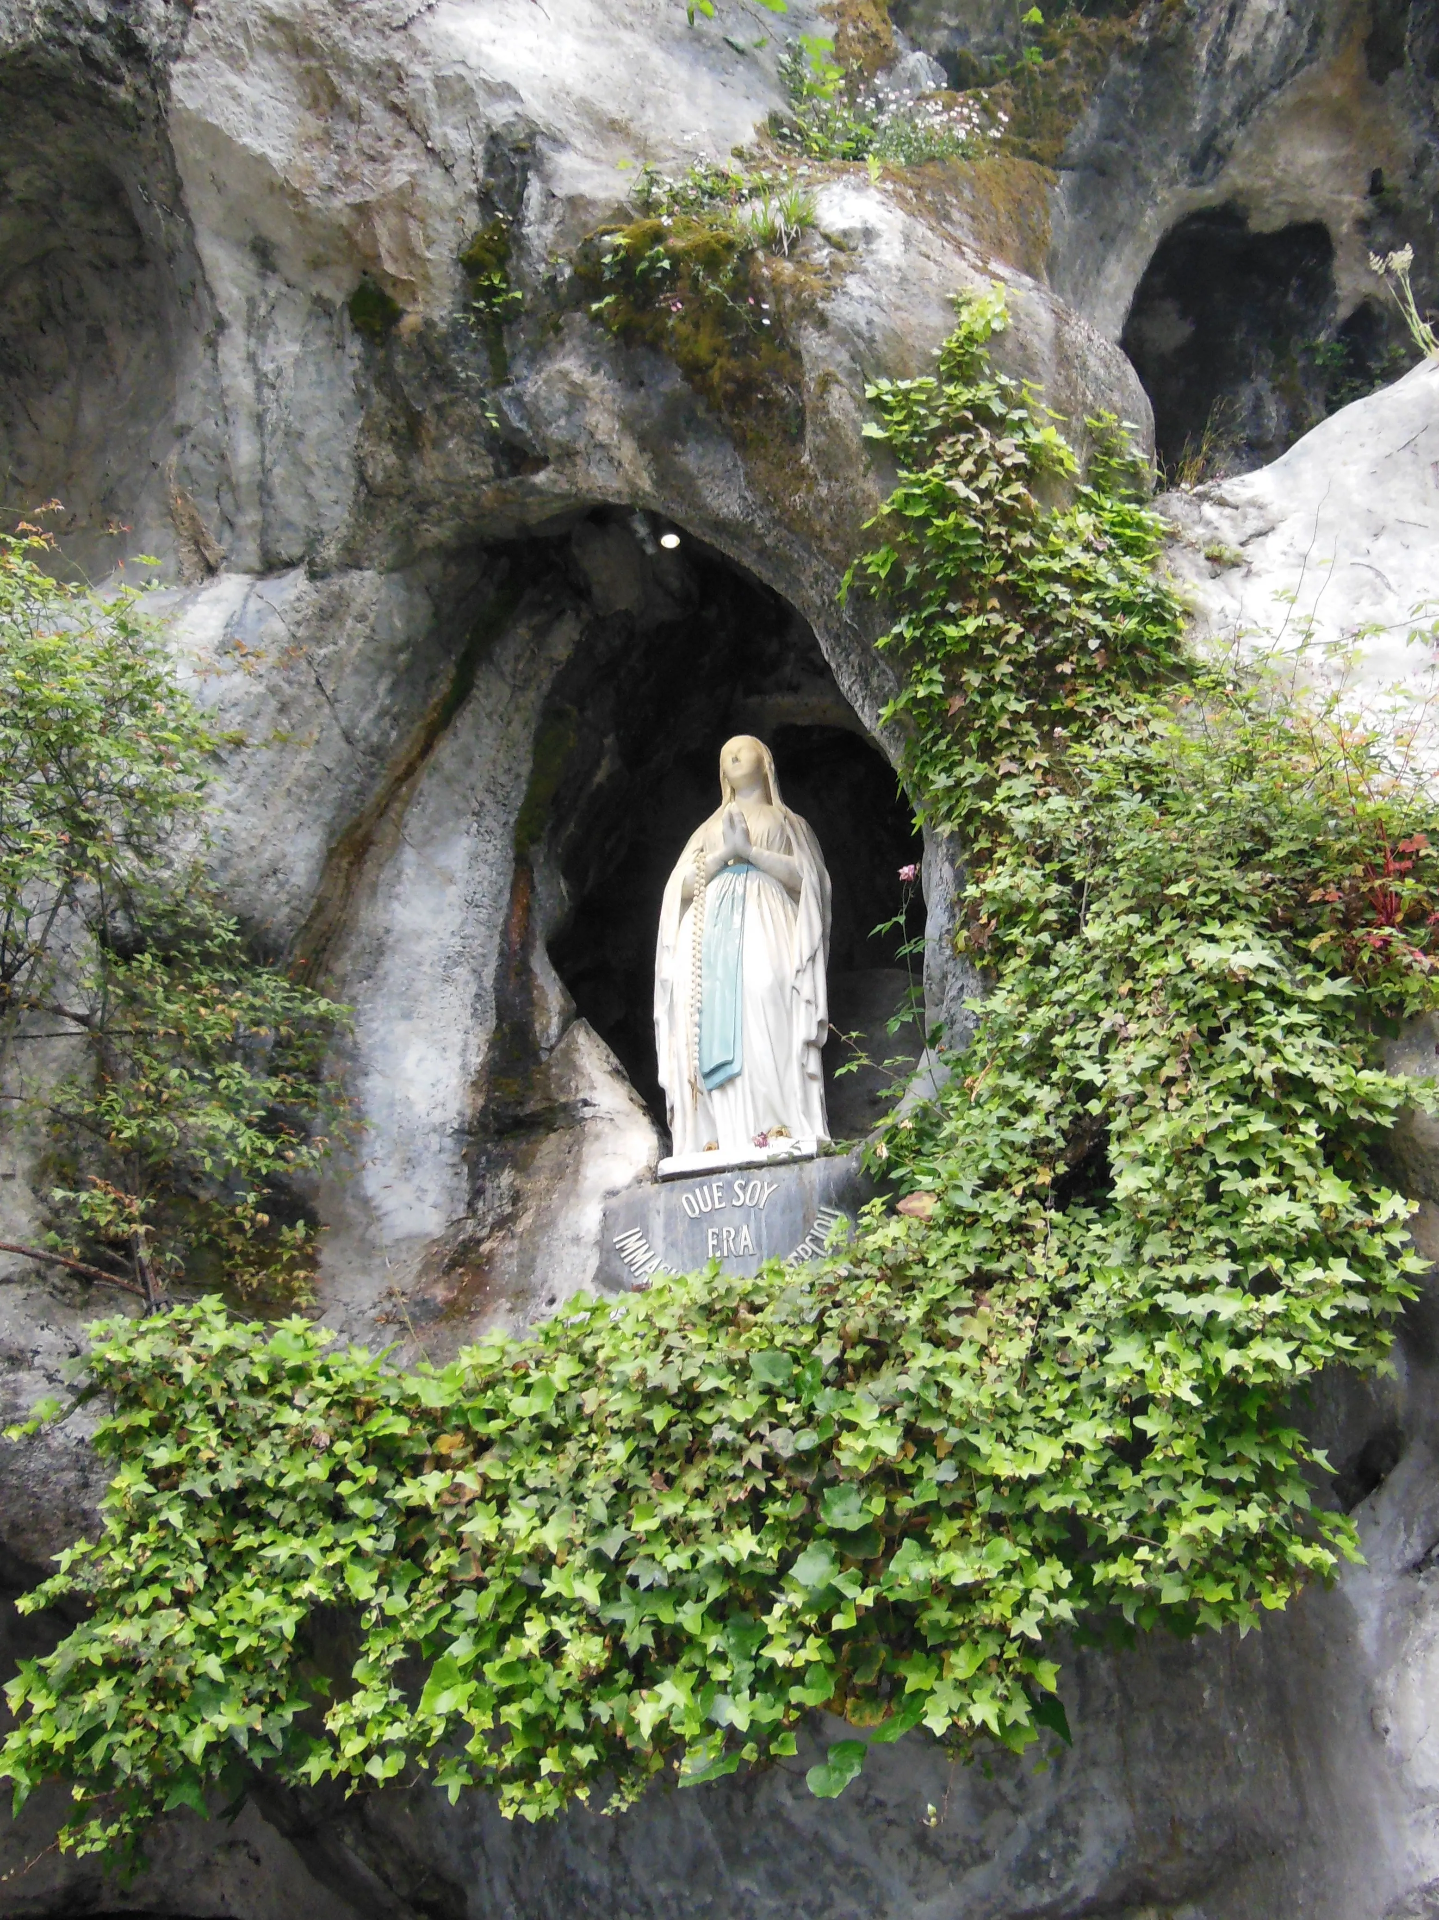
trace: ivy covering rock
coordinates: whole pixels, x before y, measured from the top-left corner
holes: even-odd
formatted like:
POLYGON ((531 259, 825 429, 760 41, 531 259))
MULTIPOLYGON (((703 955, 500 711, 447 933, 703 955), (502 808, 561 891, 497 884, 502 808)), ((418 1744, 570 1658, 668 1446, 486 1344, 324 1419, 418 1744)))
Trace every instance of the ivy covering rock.
POLYGON ((621 1809, 667 1766, 690 1784, 787 1753, 808 1710, 827 1706, 856 1730, 808 1774, 817 1794, 840 1792, 872 1743, 922 1725, 961 1752, 985 1738, 1019 1751, 1063 1724, 1054 1642, 1074 1626, 1248 1627, 1357 1550, 1352 1524, 1313 1497, 1318 1457, 1295 1420, 1295 1392, 1324 1365, 1380 1366, 1418 1265, 1375 1157, 1402 1106, 1434 1097, 1373 1064, 1372 1038, 1434 1001, 1433 807, 1342 714, 1186 655, 1180 605, 1154 570, 1160 531, 1117 423, 1087 422, 1087 467, 1036 402, 989 367, 988 340, 1005 321, 998 295, 966 302, 934 376, 872 390, 899 481, 855 579, 889 596, 911 791, 934 828, 958 835, 968 861, 962 940, 992 981, 975 1036, 932 1103, 893 1115, 872 1150, 909 1210, 872 1209, 854 1242, 805 1271, 667 1278, 622 1301, 575 1301, 527 1340, 489 1337, 446 1369, 403 1373, 305 1322, 237 1324, 213 1301, 98 1329, 78 1391, 108 1404, 95 1444, 117 1467, 99 1540, 79 1544, 24 1605, 89 1609, 55 1653, 21 1668, 3 1766, 20 1799, 46 1778, 69 1779, 78 1801, 65 1843, 91 1851, 129 1846, 161 1809, 231 1798, 255 1766, 358 1786, 428 1772, 451 1792, 488 1788, 506 1813, 538 1818, 588 1795, 621 1809))

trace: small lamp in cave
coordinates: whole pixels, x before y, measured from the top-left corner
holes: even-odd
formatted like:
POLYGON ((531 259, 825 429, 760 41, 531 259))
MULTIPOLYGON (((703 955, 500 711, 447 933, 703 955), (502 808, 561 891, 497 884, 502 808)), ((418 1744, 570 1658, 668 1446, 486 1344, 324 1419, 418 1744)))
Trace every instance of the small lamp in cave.
POLYGON ((678 532, 672 529, 666 531, 659 536, 659 545, 663 548, 669 550, 677 549, 681 543, 681 538, 678 532))

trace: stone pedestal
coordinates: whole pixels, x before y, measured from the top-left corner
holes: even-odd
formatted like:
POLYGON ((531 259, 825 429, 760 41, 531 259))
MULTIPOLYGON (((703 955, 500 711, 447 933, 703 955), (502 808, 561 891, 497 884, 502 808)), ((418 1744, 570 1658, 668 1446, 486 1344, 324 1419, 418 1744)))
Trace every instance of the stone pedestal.
POLYGON ((642 1285, 656 1273, 696 1271, 717 1258, 724 1273, 752 1275, 766 1259, 777 1257, 789 1265, 799 1266, 823 1253, 828 1235, 841 1221, 852 1227, 859 1208, 874 1191, 855 1154, 728 1170, 703 1177, 672 1179, 623 1192, 607 1206, 596 1285, 607 1292, 642 1285))

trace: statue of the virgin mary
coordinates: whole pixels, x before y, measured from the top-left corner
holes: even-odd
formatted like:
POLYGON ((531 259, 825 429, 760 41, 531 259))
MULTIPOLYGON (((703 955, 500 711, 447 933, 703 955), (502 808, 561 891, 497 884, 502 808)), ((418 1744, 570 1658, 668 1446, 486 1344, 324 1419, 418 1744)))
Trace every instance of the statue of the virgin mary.
POLYGON ((720 754, 721 805, 691 836, 665 886, 656 957, 655 1020, 660 1082, 665 1089, 675 1156, 716 1152, 722 1161, 755 1153, 755 1148, 828 1139, 820 1055, 828 1033, 826 970, 830 925, 830 883, 818 842, 807 823, 782 803, 771 753, 758 738, 739 736, 727 741, 720 754))

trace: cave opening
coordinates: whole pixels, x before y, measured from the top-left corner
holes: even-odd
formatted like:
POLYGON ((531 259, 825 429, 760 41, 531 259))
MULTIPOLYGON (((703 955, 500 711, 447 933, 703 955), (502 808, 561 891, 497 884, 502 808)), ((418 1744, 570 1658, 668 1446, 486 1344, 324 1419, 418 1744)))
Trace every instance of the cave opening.
MULTIPOLYGON (((1332 238, 1322 222, 1298 222, 1270 232, 1253 232, 1243 211, 1228 205, 1191 214, 1175 226, 1158 245, 1133 297, 1120 341, 1153 403, 1157 462, 1169 486, 1243 473, 1270 462, 1328 415, 1399 377, 1416 357, 1393 307, 1368 296, 1343 315, 1338 308, 1332 238)), ((1383 174, 1374 172, 1370 198, 1384 201, 1383 174)))
MULTIPOLYGON (((1392 308, 1376 298, 1361 299, 1347 314, 1339 311, 1329 230, 1319 221, 1303 221, 1269 232, 1255 232, 1242 210, 1231 205, 1190 214, 1161 239, 1135 292, 1120 340, 1155 410, 1155 451, 1166 485, 1189 484, 1264 467, 1330 414, 1393 380, 1412 365, 1414 353, 1392 308)), ((1369 191, 1376 205, 1383 203, 1383 173, 1376 172, 1369 191)))
POLYGON ((1227 206, 1193 213, 1177 224, 1158 245, 1137 289, 1120 339, 1153 405, 1157 457, 1170 482, 1249 471, 1274 459, 1324 415, 1328 370, 1324 349, 1333 339, 1336 303, 1333 240, 1322 222, 1298 222, 1271 232, 1254 232, 1240 208, 1227 206))
MULTIPOLYGON (((834 888, 828 984, 832 1034, 825 1058, 830 1131, 835 1139, 862 1135, 878 1116, 889 1077, 879 1068, 836 1075, 859 1047, 878 1060, 914 1061, 923 1041, 916 1021, 891 1037, 886 1022, 903 1010, 922 963, 903 948, 923 931, 923 904, 913 888, 907 924, 898 920, 905 891, 899 871, 922 860, 922 841, 894 771, 845 698, 809 625, 779 594, 705 542, 642 516, 606 509, 591 515, 573 531, 570 549, 594 610, 582 643, 552 689, 540 726, 531 792, 546 796, 545 860, 555 897, 547 915, 547 952, 576 1009, 608 1044, 661 1127, 665 1120, 653 1031, 654 948, 664 884, 690 833, 718 805, 718 749, 734 733, 755 734, 770 746, 785 803, 807 820, 819 838, 834 888)), ((521 855, 531 831, 521 819, 521 855)))

